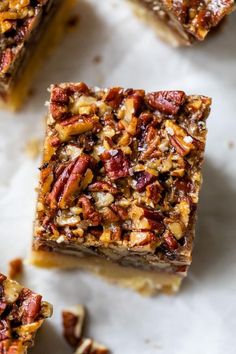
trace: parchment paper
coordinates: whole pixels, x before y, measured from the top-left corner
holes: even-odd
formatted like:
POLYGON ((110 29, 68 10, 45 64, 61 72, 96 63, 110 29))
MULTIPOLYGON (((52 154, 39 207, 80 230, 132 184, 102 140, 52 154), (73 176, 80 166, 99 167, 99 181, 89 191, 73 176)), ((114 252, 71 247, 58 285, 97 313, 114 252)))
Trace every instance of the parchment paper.
POLYGON ((30 248, 36 193, 37 178, 40 159, 32 160, 24 152, 25 143, 33 137, 40 138, 44 135, 43 117, 46 111, 44 103, 48 98, 47 88, 52 82, 75 81, 85 80, 88 84, 104 87, 111 85, 120 85, 150 90, 171 89, 182 89, 189 93, 203 94, 213 96, 213 108, 208 124, 209 131, 204 172, 204 183, 201 196, 197 236, 193 265, 180 293, 176 297, 161 296, 154 298, 144 298, 130 291, 112 286, 88 274, 77 271, 69 272, 40 270, 29 267, 25 268, 24 284, 43 294, 46 299, 54 304, 54 316, 41 331, 32 354, 64 354, 72 352, 62 338, 60 312, 63 307, 79 303, 86 304, 90 314, 88 334, 109 347, 116 354, 212 354, 235 354, 236 302, 235 298, 236 288, 236 140, 236 14, 231 15, 223 27, 204 43, 188 49, 172 49, 158 40, 152 31, 135 18, 124 0, 79 0, 80 26, 73 32, 68 34, 44 66, 34 84, 34 94, 22 112, 15 114, 0 112, 0 250, 0 270, 6 272, 7 261, 15 257, 26 257, 30 248))

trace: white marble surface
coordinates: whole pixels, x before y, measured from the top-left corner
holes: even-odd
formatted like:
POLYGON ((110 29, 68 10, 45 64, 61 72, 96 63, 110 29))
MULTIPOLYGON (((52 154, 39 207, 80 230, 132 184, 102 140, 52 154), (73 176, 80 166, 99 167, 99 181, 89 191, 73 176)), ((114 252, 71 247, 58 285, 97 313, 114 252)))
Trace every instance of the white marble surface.
POLYGON ((26 140, 33 137, 42 137, 44 128, 42 118, 45 113, 44 101, 48 98, 47 88, 51 82, 84 80, 89 84, 98 86, 121 85, 151 90, 164 89, 182 89, 188 92, 205 94, 213 97, 213 107, 208 126, 209 132, 204 171, 205 179, 201 197, 196 245, 193 264, 188 278, 185 282, 181 292, 175 297, 143 298, 129 291, 109 285, 89 275, 78 272, 54 272, 29 268, 25 269, 24 283, 44 295, 55 307, 55 314, 39 335, 41 342, 32 350, 32 354, 64 354, 72 352, 62 339, 61 330, 60 312, 63 307, 77 303, 84 303, 90 309, 89 334, 112 349, 114 354, 150 354, 154 353, 169 354, 235 354, 236 302, 235 298, 236 286, 236 147, 229 149, 229 142, 236 144, 236 117, 235 113, 236 95, 236 14, 232 15, 222 30, 204 43, 188 49, 172 49, 158 41, 151 30, 145 27, 133 16, 123 0, 80 0, 81 21, 78 30, 68 35, 58 49, 43 68, 34 89, 35 94, 22 112, 16 115, 0 111, 0 252, 0 270, 6 271, 7 262, 17 256, 25 257, 30 247, 35 200, 36 195, 34 189, 37 183, 37 168, 40 162, 31 160, 23 151, 26 140), (96 64, 92 61, 97 54, 102 57, 101 63, 96 64))

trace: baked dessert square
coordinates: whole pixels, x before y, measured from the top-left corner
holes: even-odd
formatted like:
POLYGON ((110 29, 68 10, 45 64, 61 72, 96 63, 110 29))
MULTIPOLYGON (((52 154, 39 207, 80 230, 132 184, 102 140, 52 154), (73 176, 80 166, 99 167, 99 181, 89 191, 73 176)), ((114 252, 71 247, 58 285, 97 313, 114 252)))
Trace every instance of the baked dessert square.
POLYGON ((1 273, 0 276, 0 354, 26 354, 29 347, 33 346, 35 336, 38 330, 41 326, 46 318, 51 317, 52 313, 52 306, 48 303, 42 300, 42 296, 37 294, 26 288, 25 288, 15 281, 9 279, 1 273))
POLYGON ((30 88, 31 83, 34 78, 37 71, 46 55, 51 49, 60 39, 65 29, 65 23, 68 18, 71 8, 75 0, 3 0, 0 4, 0 107, 5 107, 14 110, 19 109, 25 100, 30 88))
POLYGON ((182 91, 163 91, 147 93, 143 90, 126 89, 115 87, 109 89, 89 88, 85 83, 52 85, 47 122, 47 129, 44 147, 43 163, 40 169, 40 179, 33 245, 32 263, 45 267, 79 267, 90 270, 112 281, 147 294, 160 291, 169 292, 176 292, 191 263, 198 196, 202 178, 201 173, 206 137, 206 119, 210 110, 211 100, 203 96, 187 95, 182 91))
POLYGON ((179 0, 175 1, 157 0, 128 0, 131 5, 133 6, 135 13, 147 23, 152 25, 161 39, 169 43, 173 46, 183 46, 190 45, 197 41, 203 41, 209 32, 219 25, 226 16, 234 10, 234 0, 212 0, 206 1, 202 0, 192 1, 185 1, 179 0))

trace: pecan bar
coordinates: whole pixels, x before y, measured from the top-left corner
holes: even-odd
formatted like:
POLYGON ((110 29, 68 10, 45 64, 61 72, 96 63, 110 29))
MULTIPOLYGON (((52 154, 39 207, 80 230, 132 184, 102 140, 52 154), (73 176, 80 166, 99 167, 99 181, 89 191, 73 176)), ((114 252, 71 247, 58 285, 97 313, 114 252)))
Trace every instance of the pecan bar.
POLYGON ((27 353, 27 349, 33 345, 34 337, 46 318, 50 317, 52 313, 52 308, 49 303, 42 301, 42 296, 35 293, 28 289, 23 287, 18 283, 9 279, 0 273, 0 354, 23 354, 27 353))
POLYGON ((207 1, 203 0, 191 1, 175 0, 177 1, 157 0, 128 0, 134 8, 136 14, 149 24, 153 25, 161 39, 169 43, 174 46, 189 45, 194 42, 204 40, 208 33, 222 21, 225 17, 234 10, 234 0, 211 0, 207 1))
POLYGON ((14 110, 20 108, 29 90, 32 81, 45 55, 53 45, 57 43, 61 36, 63 31, 63 21, 65 22, 74 0, 2 0, 0 3, 0 106, 10 108, 14 110))
POLYGON ((191 261, 198 196, 201 183, 201 168, 205 146, 206 132, 205 122, 210 110, 211 100, 203 96, 189 96, 181 91, 166 91, 147 93, 143 90, 123 89, 119 87, 108 89, 88 88, 84 83, 55 85, 51 87, 50 107, 47 119, 47 129, 40 180, 33 246, 33 264, 48 267, 57 265, 62 267, 79 266, 97 273, 111 280, 145 293, 160 291, 173 292, 177 291, 191 261))

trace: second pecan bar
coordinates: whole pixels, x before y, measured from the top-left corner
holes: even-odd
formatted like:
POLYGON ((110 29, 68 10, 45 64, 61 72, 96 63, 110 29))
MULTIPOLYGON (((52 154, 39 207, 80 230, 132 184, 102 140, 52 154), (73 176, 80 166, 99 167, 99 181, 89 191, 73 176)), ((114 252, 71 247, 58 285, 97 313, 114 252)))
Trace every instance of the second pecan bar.
POLYGON ((161 39, 169 43, 174 46, 189 45, 197 41, 202 41, 213 28, 219 25, 226 15, 233 11, 235 3, 234 0, 211 0, 207 1, 203 0, 190 1, 184 0, 169 1, 165 0, 127 0, 130 2, 138 16, 142 18, 149 24, 153 25, 161 39))
POLYGON ((206 136, 206 119, 209 113, 211 100, 203 96, 189 96, 181 91, 166 91, 147 93, 143 90, 123 89, 119 87, 108 89, 89 88, 83 83, 76 84, 62 84, 52 86, 42 167, 41 171, 33 247, 33 263, 42 266, 79 266, 97 273, 111 280, 145 293, 160 291, 176 292, 191 262, 196 214, 201 178, 201 172, 206 136))
POLYGON ((52 306, 48 303, 42 300, 42 296, 33 292, 14 281, 7 278, 7 277, 0 273, 0 354, 26 354, 28 349, 33 345, 35 336, 38 330, 44 322, 44 320, 52 315, 52 306))

